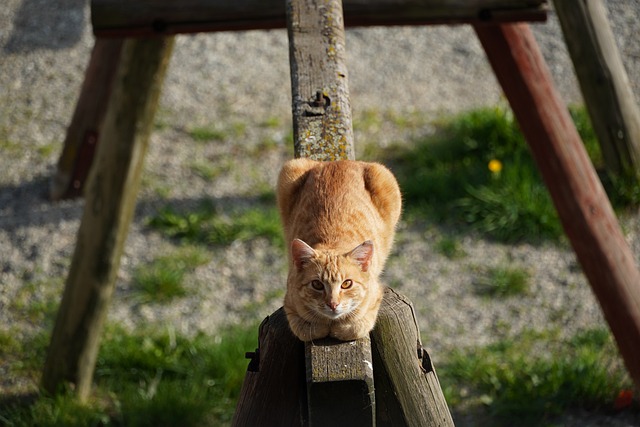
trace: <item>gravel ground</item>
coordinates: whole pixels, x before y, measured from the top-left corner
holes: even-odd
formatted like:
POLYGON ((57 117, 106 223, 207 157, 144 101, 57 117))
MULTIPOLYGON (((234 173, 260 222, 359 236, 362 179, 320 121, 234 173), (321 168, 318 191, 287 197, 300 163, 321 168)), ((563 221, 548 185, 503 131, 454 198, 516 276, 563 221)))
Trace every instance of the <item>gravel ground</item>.
MULTIPOLYGON (((291 148, 284 146, 290 125, 290 90, 287 40, 285 31, 245 32, 179 36, 167 78, 147 160, 137 213, 128 238, 109 319, 132 328, 149 323, 168 325, 186 333, 202 330, 212 333, 222 325, 264 317, 280 306, 286 268, 282 254, 262 239, 209 249, 213 259, 190 276, 190 295, 168 305, 139 303, 130 281, 135 268, 175 249, 177 244, 148 229, 144 220, 164 205, 189 206, 208 198, 225 207, 251 203, 255 188, 273 188, 278 168, 291 154, 291 148), (241 139, 230 136, 211 144, 194 143, 187 131, 210 124, 226 129, 241 129, 241 139), (225 162, 228 171, 211 182, 193 172, 195 159, 225 162), (252 156, 265 140, 276 141, 276 146, 252 156), (277 118, 275 127, 259 125, 277 118)), ((45 196, 76 101, 93 42, 87 3, 79 0, 6 0, 0 11, 0 270, 0 327, 26 334, 41 328, 43 323, 25 314, 16 302, 45 302, 59 297, 70 262, 83 205, 81 200, 50 203, 45 196)), ((582 329, 605 325, 599 308, 572 252, 562 245, 503 245, 471 235, 459 237, 465 257, 453 261, 439 254, 433 245, 451 232, 435 224, 403 225, 386 272, 386 281, 414 301, 425 340, 437 365, 450 348, 483 344, 530 329, 561 328, 566 336, 582 329), (494 300, 479 297, 471 290, 480 268, 508 263, 526 268, 532 279, 532 291, 522 298, 494 300)), ((505 102, 477 41, 469 27, 452 27, 349 29, 347 37, 352 105, 356 119, 371 111, 426 118, 417 125, 401 128, 384 121, 356 131, 356 142, 366 138, 383 146, 396 141, 409 141, 432 131, 428 122, 443 114, 505 102)), ((640 93, 640 1, 608 0, 613 28, 637 99, 640 93)), ((580 96, 557 23, 553 15, 548 23, 533 28, 560 92, 569 103, 580 102, 580 96)), ((638 262, 640 253, 640 226, 636 217, 623 218, 623 229, 638 262)), ((602 416, 593 425, 640 425, 638 416, 602 416)), ((19 378, 0 378, 0 390, 14 392, 24 386, 19 378)), ((589 413, 569 414, 559 422, 564 425, 584 425, 589 413)))

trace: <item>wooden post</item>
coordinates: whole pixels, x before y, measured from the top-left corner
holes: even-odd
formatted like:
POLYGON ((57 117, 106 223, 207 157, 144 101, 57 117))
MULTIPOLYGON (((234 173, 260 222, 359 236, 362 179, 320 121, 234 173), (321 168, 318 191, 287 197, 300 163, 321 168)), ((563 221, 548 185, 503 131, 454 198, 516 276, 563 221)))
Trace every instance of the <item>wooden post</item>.
POLYGON ((640 178, 640 110, 634 98, 607 16, 606 8, 602 0, 554 0, 555 7, 574 66, 585 102, 609 172, 639 182, 640 178))
POLYGON ((128 40, 123 43, 121 61, 115 79, 112 97, 107 110, 101 142, 87 188, 85 207, 70 271, 54 328, 42 378, 43 388, 54 394, 62 384, 70 384, 82 402, 89 394, 103 325, 114 288, 121 255, 132 216, 153 118, 173 45, 173 38, 128 40))
POLYGON ((386 289, 376 325, 372 333, 373 360, 378 426, 411 426, 422 427, 453 426, 454 424, 429 355, 423 347, 412 303, 408 298, 390 289, 386 289))
POLYGON ((374 375, 370 339, 367 337, 356 341, 344 342, 329 338, 324 339, 305 344, 307 391, 309 426, 376 426, 376 419, 374 385, 374 375))
POLYGON ((80 196, 91 165, 93 161, 94 153, 100 138, 100 133, 106 112, 112 86, 119 62, 123 43, 123 39, 96 39, 74 114, 67 131, 63 150, 59 160, 56 173, 52 178, 50 189, 50 198, 55 201, 63 198, 80 196))
POLYGON ((353 138, 350 103, 348 93, 344 29, 341 0, 287 0, 288 29, 290 53, 294 142, 295 156, 323 160, 354 159, 353 138))
MULTIPOLYGON (((266 320, 260 330, 260 347, 249 366, 234 418, 233 426, 273 425, 318 426, 452 426, 453 422, 427 354, 422 349, 413 309, 408 300, 388 290, 384 296, 377 325, 373 333, 377 346, 373 357, 370 337, 348 342, 326 339, 305 343, 305 364, 297 363, 290 358, 297 357, 295 342, 301 343, 291 333, 282 309, 266 320), (306 376, 300 373, 299 366, 306 366, 306 376), (376 406, 377 395, 382 398, 382 406, 376 406), (381 387, 374 389, 374 377, 381 387), (276 332, 275 327, 287 330, 276 332), (277 335, 278 345, 272 342, 277 335)), ((321 8, 318 0, 288 0, 291 72, 293 96, 294 150, 296 157, 310 157, 321 160, 353 159, 353 143, 344 54, 344 33, 339 0, 323 1, 321 8)))
POLYGON ((256 426, 273 427, 295 427, 307 425, 304 354, 304 344, 293 335, 289 328, 284 310, 281 308, 261 322, 259 333, 259 347, 255 353, 246 353, 251 360, 244 381, 232 422, 233 426, 252 427, 256 426))
POLYGON ((556 207, 561 221, 607 320, 635 385, 640 389, 640 276, 629 247, 622 234, 614 213, 567 110, 554 86, 549 72, 532 33, 526 24, 474 26, 486 53, 516 116, 556 207))
MULTIPOLYGON (((294 148, 295 157, 307 157, 317 160, 335 160, 354 159, 353 136, 350 105, 348 92, 344 29, 341 0, 286 0, 291 71, 294 148)), ((305 344, 307 375, 308 420, 310 426, 341 425, 375 426, 375 401, 370 343, 368 338, 354 342, 346 343, 335 340, 327 340, 305 344)))

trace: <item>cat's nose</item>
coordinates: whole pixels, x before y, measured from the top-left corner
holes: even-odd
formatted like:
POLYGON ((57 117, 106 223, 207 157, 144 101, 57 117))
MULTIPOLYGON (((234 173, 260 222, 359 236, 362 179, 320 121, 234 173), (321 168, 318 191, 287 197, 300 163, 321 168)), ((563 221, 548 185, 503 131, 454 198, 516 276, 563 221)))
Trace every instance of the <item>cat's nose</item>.
POLYGON ((334 302, 332 301, 327 304, 332 311, 335 311, 339 305, 339 302, 334 302))

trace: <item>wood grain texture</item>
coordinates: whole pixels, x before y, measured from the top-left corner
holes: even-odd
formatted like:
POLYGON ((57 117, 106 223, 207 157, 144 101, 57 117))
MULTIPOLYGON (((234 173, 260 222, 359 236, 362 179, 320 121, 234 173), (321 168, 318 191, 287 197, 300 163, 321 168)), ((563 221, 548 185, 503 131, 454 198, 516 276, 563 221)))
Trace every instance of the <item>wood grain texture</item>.
POLYGON ((52 179, 50 187, 50 199, 55 200, 81 195, 84 185, 84 181, 92 163, 94 150, 98 143, 113 83, 120 59, 123 43, 123 39, 97 39, 94 45, 81 90, 71 122, 67 130, 63 150, 59 159, 56 172, 52 179), (83 156, 83 152, 93 145, 93 149, 83 156))
POLYGON ((85 205, 74 254, 47 355, 42 382, 45 389, 53 394, 63 384, 70 384, 82 401, 89 395, 103 325, 114 288, 122 252, 135 206, 135 202, 153 118, 173 45, 173 37, 126 41, 122 47, 122 57, 115 79, 112 96, 107 109, 102 137, 87 188, 85 205))
POLYGON ((307 391, 309 419, 309 426, 375 426, 375 400, 372 357, 370 339, 366 337, 355 341, 343 342, 333 339, 325 339, 305 344, 307 391))
POLYGON ((640 177, 640 109, 635 99, 607 17, 606 7, 601 0, 554 0, 555 8, 591 120, 600 144, 603 156, 608 170, 614 174, 638 181, 640 177))
MULTIPOLYGON (((91 0, 93 30, 96 35, 116 37, 215 31, 286 28, 286 9, 283 0, 185 0, 178 2, 171 0, 138 0, 134 1, 112 0, 91 0)), ((417 25, 447 23, 539 21, 547 18, 547 0, 344 0, 345 26, 398 25, 417 25)))
POLYGON ((306 157, 316 160, 327 160, 354 159, 353 133, 346 64, 344 27, 340 0, 287 0, 287 11, 291 74, 294 145, 294 153, 296 157, 306 157))
POLYGON ((307 421, 304 345, 290 331, 284 311, 282 307, 263 321, 259 331, 259 349, 248 369, 241 391, 232 423, 233 426, 241 426, 252 427, 256 426, 275 427, 299 426, 306 425, 307 421))
POLYGON ((374 365, 374 379, 376 386, 376 397, 378 426, 453 426, 454 424, 446 402, 435 370, 428 354, 423 348, 413 306, 409 299, 391 289, 386 289, 376 325, 371 334, 374 365))
POLYGON ((637 387, 640 387, 640 275, 629 247, 623 236, 615 215, 568 112, 553 84, 550 74, 531 31, 526 24, 507 24, 503 25, 477 25, 475 29, 531 149, 532 153, 553 200, 566 233, 605 315, 627 367, 637 387))

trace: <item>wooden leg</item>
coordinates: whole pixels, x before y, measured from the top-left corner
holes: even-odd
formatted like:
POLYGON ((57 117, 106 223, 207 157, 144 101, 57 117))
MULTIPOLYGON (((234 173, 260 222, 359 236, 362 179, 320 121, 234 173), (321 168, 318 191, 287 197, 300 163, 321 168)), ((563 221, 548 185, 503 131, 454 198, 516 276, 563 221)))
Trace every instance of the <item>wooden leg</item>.
POLYGON ((114 288, 121 255, 135 206, 135 201, 143 166, 143 161, 162 84, 173 46, 173 38, 128 40, 123 43, 120 65, 116 74, 112 96, 105 118, 102 141, 98 148, 96 160, 90 176, 86 193, 86 202, 72 263, 53 332, 43 374, 42 385, 48 391, 54 394, 62 384, 71 384, 80 400, 86 400, 89 394, 103 325, 114 288))
POLYGON ((233 427, 245 427, 262 426, 269 427, 286 426, 290 427, 308 425, 303 419, 307 420, 304 355, 304 344, 293 335, 289 328, 284 311, 282 307, 262 322, 259 333, 259 349, 250 355, 252 359, 247 370, 232 422, 233 427))
POLYGON ((120 61, 123 39, 97 39, 94 46, 74 114, 71 123, 68 128, 62 153, 58 162, 57 170, 51 181, 50 190, 50 199, 55 200, 80 196, 93 160, 110 97, 114 79, 120 61))
POLYGON ((531 31, 526 23, 505 25, 476 25, 475 29, 498 79, 512 107, 551 195, 565 230, 609 324, 635 385, 640 388, 640 276, 632 254, 622 234, 615 215, 568 112, 553 85, 550 74, 531 31))
POLYGON ((607 17, 605 4, 600 0, 575 1, 571 0, 554 0, 555 9, 563 31, 590 118, 598 138, 607 169, 612 173, 635 181, 640 184, 640 109, 635 99, 607 17))
POLYGON ((322 1, 316 0, 287 0, 287 20, 290 51, 294 144, 295 157, 307 157, 317 160, 329 160, 354 159, 353 134, 347 77, 344 27, 341 0, 322 1))

